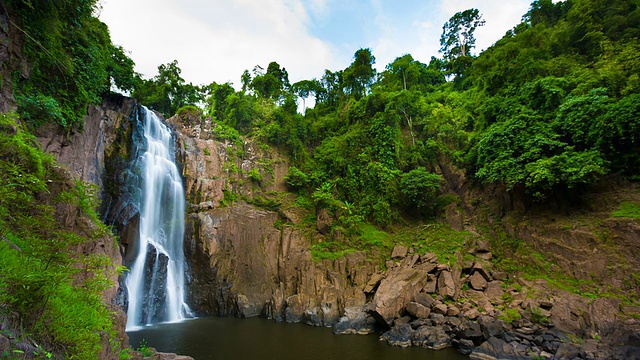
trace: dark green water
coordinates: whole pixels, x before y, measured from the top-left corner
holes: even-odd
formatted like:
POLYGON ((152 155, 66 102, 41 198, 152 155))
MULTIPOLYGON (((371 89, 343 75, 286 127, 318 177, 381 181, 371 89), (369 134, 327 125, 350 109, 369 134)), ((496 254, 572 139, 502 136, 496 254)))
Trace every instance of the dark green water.
POLYGON ((195 360, 258 359, 297 359, 312 360, 316 359, 375 360, 379 359, 408 360, 450 360, 469 359, 453 349, 435 351, 419 348, 406 348, 392 347, 378 340, 379 335, 334 335, 331 329, 314 327, 302 324, 281 324, 265 319, 200 318, 175 324, 160 325, 129 333, 131 346, 137 348, 143 338, 148 345, 164 352, 172 352, 192 356, 195 360))

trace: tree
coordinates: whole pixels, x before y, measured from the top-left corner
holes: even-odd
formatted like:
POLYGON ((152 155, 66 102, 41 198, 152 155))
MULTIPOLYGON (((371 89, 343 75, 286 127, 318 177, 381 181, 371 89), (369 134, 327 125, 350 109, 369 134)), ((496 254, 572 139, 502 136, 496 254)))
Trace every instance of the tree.
POLYGON ((446 59, 451 60, 461 56, 470 56, 470 52, 475 46, 475 38, 473 34, 477 27, 485 25, 485 20, 481 19, 481 15, 477 9, 472 8, 455 14, 444 24, 440 42, 441 47, 440 51, 446 59))
POLYGON ((376 70, 372 67, 375 62, 375 58, 372 54, 370 49, 366 48, 367 49, 359 49, 354 55, 354 60, 348 68, 344 70, 344 82, 348 93, 358 99, 366 95, 376 76, 376 70))
POLYGON ((142 103, 160 112, 166 116, 171 116, 181 107, 188 104, 195 104, 201 101, 202 97, 200 88, 190 83, 187 84, 184 79, 180 76, 181 72, 176 59, 172 62, 158 66, 158 74, 154 78, 149 80, 138 77, 132 96, 137 99, 142 103))
MULTIPOLYGON (((249 88, 253 90, 257 96, 262 97, 267 99, 278 100, 290 89, 290 83, 288 78, 288 74, 285 68, 281 68, 277 62, 271 62, 268 66, 266 74, 261 66, 256 66, 254 69, 254 77, 250 83, 249 88)), ((243 85, 246 78, 246 73, 243 77, 243 85)))
POLYGON ((309 97, 312 93, 317 99, 318 94, 321 90, 321 86, 318 81, 314 79, 315 80, 302 80, 293 84, 291 87, 293 93, 302 98, 303 102, 303 110, 306 109, 305 99, 309 97))

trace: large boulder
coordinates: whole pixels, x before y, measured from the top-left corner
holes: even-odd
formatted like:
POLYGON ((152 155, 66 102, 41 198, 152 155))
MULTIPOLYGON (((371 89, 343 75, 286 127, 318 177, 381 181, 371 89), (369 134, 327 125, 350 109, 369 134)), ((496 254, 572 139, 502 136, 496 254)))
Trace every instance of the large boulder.
POLYGON ((504 341, 496 337, 492 337, 474 349, 470 355, 470 359, 483 360, 524 360, 529 358, 520 355, 515 351, 514 347, 504 341))

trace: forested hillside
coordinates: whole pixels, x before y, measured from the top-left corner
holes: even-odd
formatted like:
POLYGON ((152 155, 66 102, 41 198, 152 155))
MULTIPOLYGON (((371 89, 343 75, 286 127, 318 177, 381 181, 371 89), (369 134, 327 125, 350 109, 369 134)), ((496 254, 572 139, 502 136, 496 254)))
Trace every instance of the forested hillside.
POLYGON ((433 57, 427 65, 408 54, 399 57, 378 74, 374 68, 375 58, 369 49, 358 49, 349 68, 325 72, 322 78, 289 83, 287 69, 274 62, 243 73, 239 92, 229 83, 196 87, 183 81, 177 62, 160 66, 157 78, 139 81, 132 95, 170 116, 184 105, 203 101, 204 116, 213 118, 223 138, 235 131, 288 151, 293 163, 288 177, 291 190, 310 197, 316 206, 348 210, 342 225, 348 228, 355 222, 364 221, 383 227, 399 222, 431 218, 455 198, 441 194, 442 177, 433 171, 440 160, 448 159, 479 185, 503 185, 510 194, 526 204, 574 205, 590 186, 607 176, 620 175, 636 181, 640 163, 638 148, 640 96, 639 55, 640 9, 635 1, 612 2, 580 0, 556 2, 541 0, 533 2, 522 22, 479 56, 473 55, 473 30, 483 22, 477 10, 459 13, 446 24, 441 41, 441 58, 433 57), (313 96, 316 105, 299 115, 296 100, 304 103, 313 96))

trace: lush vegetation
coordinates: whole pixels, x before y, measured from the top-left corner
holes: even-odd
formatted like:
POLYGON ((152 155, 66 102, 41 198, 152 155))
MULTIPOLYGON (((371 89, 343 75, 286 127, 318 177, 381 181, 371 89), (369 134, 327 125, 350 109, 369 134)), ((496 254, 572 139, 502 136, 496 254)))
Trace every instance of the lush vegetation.
MULTIPOLYGON (((216 84, 195 88, 183 81, 179 92, 192 95, 169 97, 180 100, 168 108, 176 108, 189 99, 204 99, 204 113, 216 122, 285 150, 294 162, 287 178, 291 191, 314 199, 316 207, 338 211, 348 204, 351 213, 379 226, 388 226, 403 219, 431 218, 440 210, 443 180, 437 171, 443 159, 448 159, 480 183, 499 185, 526 202, 567 201, 580 196, 591 185, 608 174, 620 174, 634 180, 639 171, 640 62, 637 57, 640 49, 640 8, 630 1, 570 0, 555 3, 550 0, 535 0, 521 23, 478 57, 473 54, 474 30, 485 23, 478 11, 473 9, 455 14, 443 27, 441 59, 433 57, 427 65, 403 54, 378 74, 374 68, 375 58, 369 49, 358 49, 350 66, 340 71, 326 70, 323 77, 290 84, 286 69, 274 62, 244 72, 241 78, 242 89, 237 91, 229 84, 216 84), (312 96, 316 105, 301 114, 297 112, 297 98, 305 104, 312 96)), ((173 62, 158 69, 172 72, 172 80, 161 84, 161 75, 154 80, 158 88, 180 84, 178 64, 173 62)))
POLYGON ((75 126, 82 128, 82 118, 86 113, 87 105, 100 103, 103 95, 109 92, 112 85, 124 90, 132 90, 134 84, 133 61, 127 56, 122 48, 112 44, 107 27, 94 16, 98 0, 63 0, 53 1, 7 0, 2 2, 11 16, 11 25, 16 27, 24 39, 23 54, 28 61, 29 73, 16 73, 13 78, 18 109, 22 119, 34 127, 47 123, 55 123, 69 129, 75 126))
MULTIPOLYGON (((14 325, 6 329, 12 338, 34 338, 42 347, 39 351, 42 356, 53 353, 79 359, 97 359, 102 350, 102 338, 111 339, 112 346, 119 347, 112 323, 112 315, 103 302, 102 291, 112 286, 104 270, 111 260, 97 255, 85 255, 78 251, 82 245, 102 237, 112 238, 108 229, 99 222, 94 211, 95 203, 91 188, 80 182, 73 187, 60 192, 68 180, 56 167, 51 157, 40 150, 34 138, 18 126, 14 115, 3 113, 0 117, 0 182, 0 315, 4 324, 14 325), (73 229, 63 223, 56 214, 56 209, 67 206, 83 219, 75 222, 83 225, 73 229)), ((0 356, 17 355, 9 352, 0 356)))
MULTIPOLYGON (((121 48, 112 44, 107 27, 94 16, 98 0, 68 0, 52 1, 2 0, 3 11, 8 13, 9 26, 22 40, 22 54, 25 67, 3 80, 12 84, 19 113, 0 114, 0 242, 0 316, 4 334, 13 340, 12 348, 0 357, 7 358, 21 357, 25 350, 14 347, 18 343, 38 345, 33 355, 44 358, 97 359, 108 351, 105 344, 116 354, 121 347, 111 312, 103 302, 103 290, 113 286, 106 269, 112 268, 111 259, 101 256, 81 253, 83 248, 95 241, 114 241, 110 231, 98 219, 93 187, 81 182, 70 185, 69 179, 49 155, 44 154, 29 130, 45 124, 56 124, 64 132, 81 129, 88 105, 100 103, 102 98, 114 86, 124 90, 132 90, 134 83, 133 63, 121 48), (60 219, 65 210, 73 220, 73 227, 60 219)), ((16 65, 4 64, 9 69, 16 65)))

